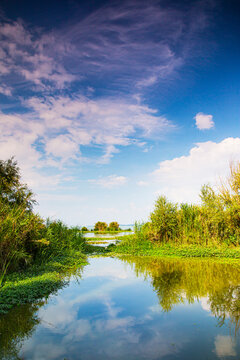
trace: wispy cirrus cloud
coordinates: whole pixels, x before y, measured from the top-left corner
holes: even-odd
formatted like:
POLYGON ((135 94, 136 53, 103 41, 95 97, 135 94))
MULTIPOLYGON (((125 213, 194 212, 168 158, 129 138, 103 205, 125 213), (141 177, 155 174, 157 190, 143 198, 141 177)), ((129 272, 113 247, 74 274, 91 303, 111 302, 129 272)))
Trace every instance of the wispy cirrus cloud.
POLYGON ((51 37, 47 36, 38 29, 29 29, 25 23, 21 20, 16 21, 1 22, 0 33, 0 74, 2 83, 7 82, 9 87, 15 88, 16 84, 22 86, 23 79, 28 82, 27 88, 34 90, 31 84, 37 85, 38 89, 45 90, 52 86, 55 88, 63 88, 65 84, 70 82, 75 79, 74 75, 66 71, 63 64, 45 50, 46 42, 51 37))
POLYGON ((76 14, 76 18, 58 28, 54 28, 50 31, 31 26, 20 19, 16 21, 2 19, 0 30, 0 73, 2 77, 2 82, 7 81, 16 90, 16 86, 30 88, 37 91, 46 90, 53 92, 67 87, 74 81, 81 82, 87 79, 89 83, 88 86, 94 86, 97 79, 100 87, 104 77, 104 87, 108 88, 106 81, 111 83, 111 87, 115 86, 120 91, 151 86, 160 80, 167 78, 186 62, 188 58, 192 58, 201 41, 202 32, 210 24, 208 10, 212 2, 207 0, 199 2, 193 2, 185 6, 179 7, 152 0, 148 2, 132 0, 133 1, 110 2, 83 17, 76 14))
POLYGON ((190 3, 186 6, 178 7, 153 0, 147 2, 132 0, 133 1, 110 2, 91 13, 81 21, 77 19, 69 26, 59 31, 55 31, 54 35, 60 40, 56 43, 69 43, 74 54, 74 58, 67 60, 68 55, 66 53, 66 62, 71 61, 71 65, 77 73, 83 75, 87 73, 90 80, 92 75, 102 77, 102 73, 112 79, 112 85, 117 85, 119 91, 123 86, 124 90, 137 86, 137 88, 149 86, 171 75, 185 63, 188 58, 192 58, 196 49, 199 55, 199 44, 201 43, 202 31, 208 27, 210 22, 208 11, 212 6, 213 2, 208 1, 194 2, 190 3))

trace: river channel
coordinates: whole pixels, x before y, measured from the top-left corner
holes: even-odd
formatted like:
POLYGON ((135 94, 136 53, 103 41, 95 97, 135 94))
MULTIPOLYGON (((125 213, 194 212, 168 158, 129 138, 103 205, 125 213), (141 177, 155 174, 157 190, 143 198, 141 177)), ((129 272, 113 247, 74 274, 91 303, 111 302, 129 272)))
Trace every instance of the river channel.
POLYGON ((155 259, 148 257, 134 257, 128 256, 119 258, 105 257, 89 257, 89 263, 79 273, 72 276, 67 286, 48 298, 38 303, 16 307, 0 318, 0 358, 5 359, 27 359, 31 360, 50 359, 74 360, 123 359, 131 360, 150 359, 161 359, 165 360, 176 359, 190 360, 217 359, 240 359, 240 266, 235 263, 230 264, 207 260, 155 259))

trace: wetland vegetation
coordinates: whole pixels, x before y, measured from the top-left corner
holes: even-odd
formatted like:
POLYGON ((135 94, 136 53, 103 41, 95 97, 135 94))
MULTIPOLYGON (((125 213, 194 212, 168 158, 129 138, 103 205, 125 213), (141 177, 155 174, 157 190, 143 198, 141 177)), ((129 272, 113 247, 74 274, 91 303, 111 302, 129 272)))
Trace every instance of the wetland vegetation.
POLYGON ((240 242, 240 164, 230 166, 230 177, 215 190, 209 185, 204 185, 201 190, 200 194, 201 204, 197 205, 181 204, 179 205, 171 202, 164 196, 160 196, 156 201, 154 210, 150 215, 149 223, 141 224, 136 224, 134 234, 129 236, 123 237, 120 245, 116 247, 115 251, 121 253, 128 253, 142 255, 156 255, 161 256, 168 255, 172 255, 188 257, 217 257, 240 258, 239 244, 240 242))

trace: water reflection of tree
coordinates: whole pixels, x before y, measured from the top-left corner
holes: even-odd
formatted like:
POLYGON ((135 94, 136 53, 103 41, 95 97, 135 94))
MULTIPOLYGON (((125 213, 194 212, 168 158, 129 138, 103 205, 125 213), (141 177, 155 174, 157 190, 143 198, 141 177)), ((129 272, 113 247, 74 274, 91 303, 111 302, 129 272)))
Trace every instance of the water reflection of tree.
POLYGON ((191 303, 202 298, 208 298, 209 306, 213 315, 218 318, 219 327, 227 322, 234 326, 235 334, 240 326, 240 267, 235 264, 228 264, 215 261, 206 260, 164 259, 156 259, 136 257, 125 257, 124 260, 132 266, 136 274, 150 278, 154 289, 158 295, 159 301, 163 311, 171 311, 175 305, 186 302, 191 303))
MULTIPOLYGON (((33 304, 32 303, 14 307, 8 313, 4 315, 0 315, 0 359, 8 360, 13 359, 19 360, 22 358, 18 355, 24 340, 25 340, 31 337, 37 326, 42 320, 38 317, 38 311, 41 306, 45 305, 48 301, 48 297, 50 294, 49 292, 44 299, 40 299, 37 303, 33 304)), ((59 289, 69 284, 70 279, 74 279, 75 282, 79 282, 82 275, 83 267, 78 267, 65 270, 61 275, 61 281, 59 281, 59 289)), ((55 289, 55 295, 58 290, 55 289)), ((44 286, 44 280, 42 285, 44 286)))
POLYGON ((21 347, 22 340, 26 339, 32 336, 36 326, 39 324, 40 320, 37 316, 37 312, 40 306, 41 306, 45 303, 42 302, 38 304, 27 304, 20 307, 16 307, 10 310, 9 313, 0 317, 0 359, 21 359, 18 355, 19 351, 21 347))
POLYGON ((224 324, 228 318, 234 326, 235 332, 235 336, 240 326, 240 286, 229 285, 229 286, 222 289, 222 290, 215 293, 209 297, 210 307, 211 305, 211 311, 214 315, 218 317, 220 327, 224 324))
POLYGON ((164 311, 168 311, 172 310, 172 309, 175 304, 181 303, 185 302, 182 296, 180 286, 181 282, 182 272, 180 271, 174 270, 172 271, 164 272, 159 276, 153 277, 152 282, 154 288, 158 296, 159 300, 160 303, 164 311))

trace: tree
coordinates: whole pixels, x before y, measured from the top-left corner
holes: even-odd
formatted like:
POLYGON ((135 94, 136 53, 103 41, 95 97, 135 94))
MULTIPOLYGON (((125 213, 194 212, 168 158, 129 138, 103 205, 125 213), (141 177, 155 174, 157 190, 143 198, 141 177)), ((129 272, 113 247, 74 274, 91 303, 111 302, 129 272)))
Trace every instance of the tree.
POLYGON ((163 241, 168 241, 174 238, 178 230, 177 211, 177 204, 172 203, 164 196, 160 196, 155 203, 155 210, 151 213, 150 218, 154 232, 157 236, 158 240, 163 241))
POLYGON ((83 226, 81 230, 84 232, 88 232, 89 231, 87 227, 85 226, 83 226))
POLYGON ((112 231, 118 231, 119 230, 119 226, 118 222, 114 221, 110 223, 109 226, 109 230, 112 231))
POLYGON ((0 160, 0 196, 3 201, 11 206, 12 205, 21 205, 27 210, 32 211, 33 206, 36 202, 33 197, 33 192, 28 188, 26 184, 21 183, 20 170, 16 162, 13 157, 5 161, 0 160))
POLYGON ((108 226, 107 227, 107 223, 99 221, 95 224, 94 229, 94 231, 106 231, 108 226))

